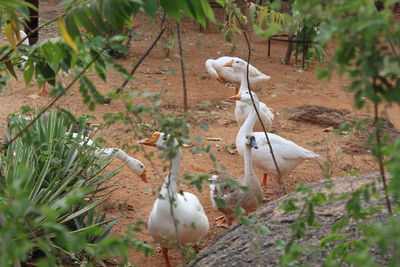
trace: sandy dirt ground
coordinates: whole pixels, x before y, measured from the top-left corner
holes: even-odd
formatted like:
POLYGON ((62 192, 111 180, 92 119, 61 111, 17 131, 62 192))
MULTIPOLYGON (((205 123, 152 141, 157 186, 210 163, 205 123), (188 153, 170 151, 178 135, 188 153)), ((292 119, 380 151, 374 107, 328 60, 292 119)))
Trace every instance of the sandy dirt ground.
MULTIPOLYGON (((345 78, 334 75, 330 81, 320 81, 316 79, 315 69, 319 66, 323 66, 328 63, 313 63, 304 71, 299 71, 295 66, 282 64, 281 59, 285 56, 286 43, 272 42, 272 56, 267 58, 266 41, 255 39, 251 63, 264 73, 272 77, 269 81, 265 82, 257 92, 258 96, 273 109, 276 117, 271 132, 278 134, 320 154, 319 162, 331 161, 334 176, 346 175, 352 168, 361 174, 377 170, 369 155, 350 155, 340 152, 342 144, 351 136, 345 135, 334 136, 329 132, 323 132, 324 128, 310 124, 288 120, 284 108, 307 104, 313 104, 336 108, 341 108, 357 112, 353 106, 352 95, 344 90, 347 83, 345 78)), ((240 155, 229 153, 227 147, 233 146, 238 129, 233 116, 234 105, 226 104, 225 99, 234 94, 234 90, 218 82, 207 74, 204 65, 206 59, 219 57, 225 55, 246 58, 247 52, 244 39, 238 35, 236 39, 237 49, 232 52, 231 45, 225 42, 221 33, 211 29, 205 32, 198 32, 198 26, 190 22, 183 22, 183 41, 188 91, 189 111, 193 117, 189 122, 192 136, 214 137, 221 138, 221 141, 208 141, 217 159, 217 164, 222 165, 235 177, 243 176, 243 163, 240 155), (199 126, 200 120, 209 123, 209 132, 203 132, 199 126)), ((117 235, 139 220, 146 222, 156 197, 157 190, 163 181, 155 173, 160 172, 164 178, 163 164, 160 159, 154 158, 154 169, 144 157, 144 153, 131 150, 129 154, 143 161, 148 167, 149 183, 145 184, 125 167, 110 182, 118 185, 118 189, 109 194, 109 198, 103 208, 108 211, 110 217, 122 216, 114 229, 117 235)), ((162 110, 169 114, 181 114, 183 107, 179 58, 172 56, 166 61, 160 45, 147 57, 135 75, 136 79, 129 84, 140 90, 146 89, 155 92, 168 91, 168 95, 163 98, 162 110)), ((5 126, 7 114, 16 111, 23 106, 41 107, 50 101, 51 97, 30 98, 29 96, 38 92, 36 85, 25 88, 24 82, 11 80, 7 89, 1 93, 0 117, 1 125, 5 126)), ((108 105, 99 105, 94 112, 89 112, 78 90, 78 86, 74 86, 69 93, 58 102, 59 107, 67 108, 76 115, 87 114, 96 115, 99 124, 103 121, 102 116, 107 113, 123 111, 124 107, 122 101, 114 101, 108 105)), ((122 65, 129 66, 143 54, 159 30, 159 26, 143 15, 139 15, 135 20, 142 25, 137 31, 142 36, 133 40, 128 57, 117 60, 122 65)), ((318 181, 322 179, 321 170, 315 162, 310 161, 299 165, 284 181, 287 189, 292 191, 298 183, 318 181)), ((201 247, 205 246, 225 230, 217 227, 214 220, 220 214, 212 209, 208 188, 199 193, 194 187, 182 186, 183 190, 196 193, 204 207, 210 222, 210 230, 202 242, 201 247)), ((192 155, 188 149, 184 149, 181 173, 209 173, 213 164, 207 154, 192 155)), ((159 251, 146 258, 143 254, 132 249, 129 253, 132 264, 139 266, 163 266, 163 259, 158 246, 153 242, 144 224, 143 233, 137 234, 137 238, 145 240, 159 251)), ((131 132, 126 132, 129 126, 118 123, 102 130, 97 134, 112 145, 134 144, 137 139, 131 132)), ((122 83, 123 79, 117 72, 109 70, 107 83, 103 82, 93 74, 89 74, 99 90, 105 94, 122 83)), ((41 1, 42 23, 59 12, 60 8, 56 6, 58 1, 41 1)), ((384 112, 396 127, 400 128, 400 108, 392 107, 384 112)), ((41 38, 51 37, 56 34, 56 25, 50 25, 41 34, 41 38)), ((180 259, 178 251, 171 251, 170 255, 173 265, 179 264, 180 259)), ((326 50, 328 59, 332 52, 332 47, 326 50)), ((121 163, 115 160, 111 167, 117 167, 121 163)), ((170 55, 178 52, 177 48, 173 48, 170 55)), ((132 99, 134 103, 139 103, 140 99, 132 99)), ((146 149, 156 153, 156 149, 146 149)))

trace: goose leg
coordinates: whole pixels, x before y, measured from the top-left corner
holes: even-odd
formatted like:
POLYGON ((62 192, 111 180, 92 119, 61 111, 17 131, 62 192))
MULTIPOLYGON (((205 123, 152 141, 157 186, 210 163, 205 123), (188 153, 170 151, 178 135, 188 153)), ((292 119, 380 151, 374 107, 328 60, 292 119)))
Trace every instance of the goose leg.
POLYGON ((263 188, 266 195, 274 195, 275 193, 276 192, 272 189, 274 188, 269 188, 267 187, 268 175, 269 174, 265 173, 264 172, 263 177, 261 184, 262 188, 263 188))
POLYGON ((269 174, 265 173, 264 172, 263 177, 261 184, 262 187, 265 188, 267 187, 267 183, 268 175, 269 174))
POLYGON ((40 96, 44 96, 48 94, 47 90, 46 89, 46 81, 43 85, 43 87, 42 87, 40 92, 39 93, 40 96))
POLYGON ((162 248, 162 251, 165 262, 166 267, 171 267, 169 260, 168 253, 168 248, 162 248))
POLYGON ((227 228, 232 225, 233 219, 228 219, 223 215, 221 216, 220 216, 215 219, 217 223, 217 226, 220 227, 227 228))
POLYGON ((225 221, 225 216, 223 215, 218 217, 214 220, 216 221, 218 226, 219 226, 220 223, 225 221))
POLYGON ((224 84, 226 83, 226 80, 223 78, 219 76, 219 77, 216 78, 218 81, 224 84))

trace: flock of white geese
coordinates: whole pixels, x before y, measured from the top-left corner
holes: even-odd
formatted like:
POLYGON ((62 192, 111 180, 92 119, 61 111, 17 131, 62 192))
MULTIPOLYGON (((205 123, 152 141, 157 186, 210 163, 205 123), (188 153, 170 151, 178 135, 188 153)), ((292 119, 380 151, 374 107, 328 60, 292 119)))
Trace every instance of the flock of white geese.
MULTIPOLYGON (((235 209, 238 204, 248 213, 256 209, 265 196, 263 188, 267 187, 267 174, 277 175, 277 171, 273 161, 268 143, 264 132, 254 132, 253 129, 258 119, 253 103, 252 98, 266 129, 270 127, 274 118, 273 112, 265 103, 261 102, 254 92, 250 92, 247 79, 247 67, 250 85, 254 86, 261 82, 268 81, 270 77, 262 73, 242 59, 234 57, 222 57, 215 60, 209 59, 205 64, 208 72, 219 81, 223 83, 228 82, 240 86, 236 95, 229 97, 232 101, 236 100, 235 116, 239 129, 236 139, 236 147, 239 153, 244 159, 244 177, 234 178, 237 182, 235 186, 231 186, 223 176, 213 175, 210 180, 210 193, 214 208, 224 214, 216 219, 218 226, 230 226, 236 217, 235 209), (264 173, 261 185, 253 169, 253 164, 264 173), (216 205, 215 198, 223 199, 226 204, 223 208, 216 205), (244 186, 248 190, 243 190, 244 186)), ((197 248, 196 244, 204 237, 209 228, 209 221, 199 200, 195 195, 187 192, 179 193, 177 186, 182 155, 177 141, 167 142, 168 133, 154 132, 151 137, 139 140, 138 143, 163 150, 168 149, 174 149, 178 151, 171 160, 169 172, 160 191, 159 198, 155 201, 148 220, 148 230, 153 239, 161 245, 162 251, 166 266, 170 266, 168 254, 168 249, 176 247, 178 243, 182 246, 197 248)), ((286 176, 304 160, 319 157, 315 153, 300 146, 291 141, 274 134, 268 133, 269 140, 273 150, 281 175, 286 176)))
MULTIPOLYGON (((231 186, 223 176, 213 175, 210 180, 210 190, 211 200, 215 209, 219 210, 223 215, 216 219, 218 226, 230 226, 236 217, 235 209, 239 204, 248 213, 256 209, 264 197, 263 187, 267 188, 267 174, 278 175, 277 170, 273 161, 269 145, 264 132, 254 132, 253 129, 259 118, 254 107, 258 110, 262 122, 266 129, 271 127, 274 116, 273 112, 265 103, 261 102, 255 93, 249 91, 249 82, 252 87, 271 78, 262 73, 253 66, 240 58, 223 56, 215 60, 211 59, 207 60, 205 64, 210 75, 223 83, 227 82, 236 85, 237 91, 230 99, 236 102, 234 115, 239 128, 236 138, 236 147, 239 153, 244 159, 244 177, 236 178, 236 186, 231 186), (263 172, 263 177, 261 185, 253 170, 253 164, 263 172), (223 200, 227 204, 223 207, 216 206, 215 197, 223 200), (244 186, 248 190, 243 190, 244 186)), ((168 149, 174 149, 178 151, 172 159, 169 171, 161 188, 159 197, 154 204, 148 220, 148 230, 153 239, 161 245, 162 251, 166 266, 170 266, 168 254, 168 249, 176 247, 178 243, 182 246, 197 248, 196 244, 204 237, 209 228, 209 221, 199 200, 195 195, 187 192, 178 193, 177 188, 182 153, 178 147, 178 141, 166 142, 168 133, 153 132, 153 136, 137 141, 141 144, 156 147, 163 150, 168 149)), ((315 153, 299 146, 293 142, 272 133, 268 133, 269 140, 273 150, 281 175, 286 176, 304 160, 319 157, 315 153)), ((141 177, 143 181, 148 182, 144 164, 128 155, 123 151, 117 148, 104 148, 95 152, 97 156, 101 158, 108 157, 119 158, 136 174, 141 177)), ((83 138, 82 144, 86 141, 88 145, 94 145, 93 140, 83 138)), ((25 33, 20 31, 21 38, 26 37, 25 33)), ((45 88, 39 94, 46 94, 45 88)), ((73 133, 75 138, 82 138, 73 133)), ((25 63, 29 58, 23 58, 25 63)))

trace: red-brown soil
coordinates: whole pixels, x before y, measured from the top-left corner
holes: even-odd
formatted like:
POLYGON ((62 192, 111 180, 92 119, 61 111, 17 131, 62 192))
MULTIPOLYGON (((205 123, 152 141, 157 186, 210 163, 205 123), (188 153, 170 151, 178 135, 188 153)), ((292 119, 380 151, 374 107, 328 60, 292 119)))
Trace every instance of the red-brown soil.
MULTIPOLYGON (((285 65, 280 62, 286 51, 286 43, 272 42, 272 56, 267 58, 266 41, 255 39, 253 47, 251 63, 264 73, 273 78, 261 85, 258 96, 274 110, 276 117, 271 131, 278 134, 320 154, 319 162, 323 163, 328 161, 332 164, 332 176, 340 176, 346 174, 353 169, 360 173, 375 171, 374 163, 368 155, 348 155, 341 152, 341 146, 350 135, 333 136, 331 132, 323 132, 324 128, 310 124, 288 120, 285 116, 284 108, 307 104, 314 104, 357 112, 353 106, 352 95, 344 90, 347 83, 346 78, 334 75, 330 81, 320 81, 316 79, 315 69, 327 63, 313 63, 304 71, 299 71, 294 65, 285 65)), ((217 159, 217 165, 223 165, 233 176, 240 177, 243 173, 243 165, 241 157, 227 152, 226 147, 234 144, 238 128, 233 117, 233 106, 220 102, 234 94, 233 90, 210 78, 204 67, 205 60, 226 55, 237 56, 245 59, 248 55, 243 37, 239 36, 234 40, 238 48, 231 53, 231 45, 225 42, 221 33, 210 30, 199 34, 197 25, 190 22, 183 22, 183 41, 188 91, 189 111, 194 118, 190 120, 192 136, 199 134, 205 137, 220 137, 222 141, 208 141, 217 159), (203 120, 209 124, 208 132, 202 132, 197 122, 203 120)), ((164 176, 163 163, 157 158, 153 159, 156 169, 152 168, 141 152, 129 151, 131 155, 143 161, 148 167, 149 183, 145 184, 125 167, 110 182, 118 184, 118 190, 112 192, 104 206, 109 212, 110 217, 122 216, 114 229, 117 235, 139 220, 146 222, 157 194, 153 194, 163 182, 156 174, 156 170, 164 176)), ((179 59, 171 55, 170 61, 165 61, 161 47, 156 47, 143 62, 130 85, 155 92, 168 91, 169 95, 165 97, 162 110, 170 114, 180 114, 183 108, 182 88, 179 59), (168 68, 177 70, 173 75, 164 72, 168 68)), ((49 102, 51 97, 31 98, 27 97, 38 92, 36 85, 25 88, 21 75, 20 81, 11 80, 7 89, 1 93, 0 120, 4 127, 7 114, 15 111, 24 105, 39 107, 49 102)), ((66 108, 77 115, 87 113, 95 115, 101 124, 104 113, 123 111, 124 106, 121 100, 115 101, 108 105, 97 105, 95 112, 89 112, 87 106, 83 104, 77 85, 58 102, 58 106, 66 108)), ((142 55, 158 32, 160 27, 142 14, 135 20, 142 25, 137 31, 144 37, 140 40, 133 40, 128 58, 118 60, 121 65, 130 66, 132 58, 137 59, 142 55)), ((322 180, 321 170, 315 162, 304 162, 284 180, 287 189, 292 191, 298 183, 322 180)), ((203 205, 210 221, 210 230, 200 247, 204 247, 224 230, 216 227, 214 220, 220 214, 212 209, 208 188, 199 193, 194 187, 183 187, 183 189, 195 193, 203 205)), ((185 148, 181 173, 208 173, 212 168, 212 163, 207 154, 193 155, 185 148)), ((97 133, 112 145, 133 144, 138 138, 132 134, 124 131, 130 127, 119 123, 97 133)), ((132 250, 129 253, 132 264, 139 266, 163 266, 163 259, 160 252, 145 258, 143 253, 132 250)), ((93 74, 90 74, 98 89, 105 94, 122 83, 123 79, 117 72, 109 70, 107 83, 103 82, 93 74)), ((60 9, 54 1, 41 1, 41 18, 42 22, 55 15, 60 9)), ((400 107, 393 107, 384 113, 399 129, 400 125, 400 107)), ((156 249, 157 245, 152 241, 144 225, 143 233, 137 234, 137 238, 148 241, 156 249)), ((57 28, 53 25, 41 32, 41 38, 52 37, 55 33, 57 28)), ((179 265, 179 253, 175 251, 170 253, 173 265, 179 265)), ((327 50, 327 59, 332 53, 332 47, 327 50)), ((112 167, 118 166, 120 162, 116 161, 112 163, 112 167)), ((170 54, 178 53, 176 47, 170 54)), ((146 149, 157 153, 155 149, 146 149)))

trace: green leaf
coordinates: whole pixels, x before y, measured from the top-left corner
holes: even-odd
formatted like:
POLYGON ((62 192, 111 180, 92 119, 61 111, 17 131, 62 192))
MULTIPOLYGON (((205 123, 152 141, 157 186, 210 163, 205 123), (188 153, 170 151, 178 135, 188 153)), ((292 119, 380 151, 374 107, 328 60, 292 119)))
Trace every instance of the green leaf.
POLYGON ((157 0, 145 0, 144 3, 144 7, 143 7, 145 11, 150 17, 155 18, 155 15, 157 11, 158 7, 158 5, 157 0))
POLYGON ((217 205, 217 207, 222 208, 226 208, 227 206, 226 200, 225 202, 223 199, 217 197, 213 197, 214 200, 217 205))
POLYGON ((91 18, 90 14, 90 10, 85 6, 83 6, 77 11, 75 13, 76 18, 79 20, 81 25, 94 35, 101 35, 101 32, 96 26, 93 22, 96 22, 91 18))
POLYGON ((265 235, 269 234, 270 231, 269 230, 267 226, 263 225, 264 224, 257 223, 256 226, 256 232, 261 235, 265 235))
POLYGON ((63 224, 83 214, 104 202, 108 198, 104 198, 93 202, 81 209, 75 212, 70 214, 63 219, 60 223, 63 224))
POLYGON ((72 14, 68 14, 65 19, 65 25, 67 30, 70 34, 73 40, 76 40, 77 37, 80 40, 78 41, 82 41, 81 37, 80 32, 75 22, 75 19, 73 15, 72 14))
POLYGON ((245 214, 245 210, 241 207, 239 203, 238 203, 235 208, 235 215, 238 217, 240 217, 245 214))
POLYGON ((254 225, 255 222, 252 220, 248 218, 242 217, 242 219, 241 217, 239 221, 244 225, 244 226, 249 227, 253 225, 254 225))
POLYGON ((101 14, 101 9, 100 4, 102 4, 98 1, 91 4, 88 9, 88 12, 93 20, 93 24, 95 25, 97 29, 101 30, 103 33, 110 34, 110 27, 106 25, 103 18, 101 14))
POLYGON ((161 6, 168 15, 178 21, 180 21, 180 14, 179 9, 176 8, 177 4, 183 0, 160 0, 160 4, 161 6))
POLYGON ((200 0, 201 5, 205 15, 212 23, 215 23, 215 18, 214 13, 211 7, 210 6, 209 2, 206 0, 200 0))
POLYGON ((15 72, 14 67, 11 61, 12 60, 6 60, 5 63, 8 70, 11 75, 16 79, 18 79, 18 78, 15 72))

